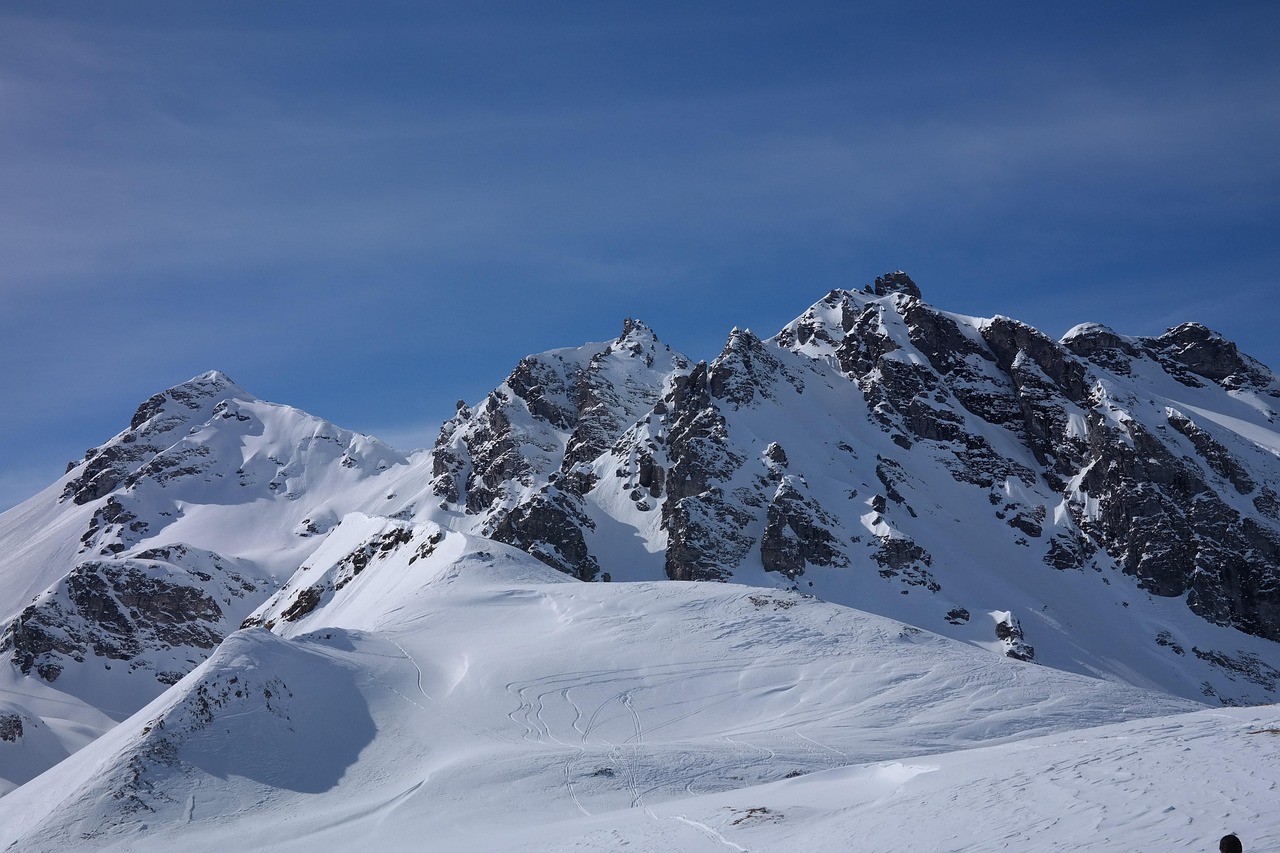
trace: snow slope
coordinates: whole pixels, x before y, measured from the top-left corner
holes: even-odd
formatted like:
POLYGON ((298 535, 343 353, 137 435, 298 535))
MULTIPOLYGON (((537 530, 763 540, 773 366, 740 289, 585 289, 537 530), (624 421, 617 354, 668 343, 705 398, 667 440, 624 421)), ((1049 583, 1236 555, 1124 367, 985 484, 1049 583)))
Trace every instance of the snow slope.
MULTIPOLYGON (((20 850, 129 849, 418 849, 426 836, 437 850, 570 849, 558 840, 610 826, 649 849, 707 849, 702 824, 714 819, 704 795, 743 790, 742 809, 757 805, 756 785, 784 781, 783 793, 804 774, 929 756, 1191 709, 1194 703, 1006 659, 890 620, 797 595, 732 585, 667 582, 596 584, 577 583, 512 548, 428 526, 405 526, 409 537, 376 556, 313 611, 289 620, 286 594, 258 613, 278 634, 254 627, 230 636, 203 665, 139 714, 0 802, 0 840, 20 850), (656 836, 650 826, 695 808, 656 836)), ((834 784, 888 794, 911 774, 865 767, 837 772, 834 784)), ((369 517, 351 517, 336 534, 358 544, 380 526, 369 517)), ((317 557, 310 582, 343 570, 336 551, 317 557)))

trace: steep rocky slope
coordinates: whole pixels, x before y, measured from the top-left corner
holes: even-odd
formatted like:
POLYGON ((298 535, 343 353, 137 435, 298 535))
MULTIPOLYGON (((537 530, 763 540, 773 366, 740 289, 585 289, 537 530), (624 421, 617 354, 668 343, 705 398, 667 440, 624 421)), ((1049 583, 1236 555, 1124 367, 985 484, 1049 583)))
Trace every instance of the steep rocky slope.
POLYGON ((473 408, 460 403, 456 416, 443 426, 433 453, 433 495, 442 511, 459 510, 463 516, 452 525, 522 548, 552 566, 587 581, 600 571, 599 559, 587 547, 585 537, 594 526, 583 498, 596 485, 591 463, 660 400, 669 383, 689 370, 689 360, 665 346, 645 324, 629 318, 616 341, 533 355, 523 359, 507 380, 473 408))
MULTIPOLYGON (((1279 686, 1280 597, 1280 436, 1274 426, 1280 386, 1271 372, 1201 325, 1185 324, 1157 338, 1128 338, 1092 323, 1075 328, 1059 342, 1010 318, 980 319, 941 311, 925 303, 915 282, 899 271, 859 291, 834 291, 769 340, 735 329, 717 359, 674 371, 656 363, 643 387, 664 390, 648 411, 635 404, 610 421, 630 427, 571 459, 553 453, 538 466, 516 461, 543 448, 561 448, 573 422, 560 383, 517 382, 521 426, 506 428, 493 416, 481 420, 486 469, 517 470, 495 524, 491 498, 470 505, 452 490, 457 478, 437 470, 436 489, 484 525, 466 528, 493 534, 580 578, 733 580, 798 589, 898 617, 1014 656, 1085 672, 1098 672, 1228 702, 1266 700, 1279 686)), ((464 409, 436 446, 437 459, 450 457, 464 409)), ((510 381, 481 407, 512 398, 510 381)), ((418 515, 457 528, 460 521, 439 513, 418 515)))

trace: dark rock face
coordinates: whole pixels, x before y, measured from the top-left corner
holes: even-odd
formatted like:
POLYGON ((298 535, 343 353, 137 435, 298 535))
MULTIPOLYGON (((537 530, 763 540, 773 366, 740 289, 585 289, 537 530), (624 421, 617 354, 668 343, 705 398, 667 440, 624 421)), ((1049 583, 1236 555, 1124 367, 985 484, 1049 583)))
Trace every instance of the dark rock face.
POLYGON ((584 580, 593 580, 599 569, 596 559, 589 553, 583 537, 583 529, 594 528, 594 523, 582 513, 575 498, 553 487, 549 487, 532 499, 518 505, 500 519, 489 536, 498 541, 518 547, 556 569, 584 580))
POLYGON ((123 551, 131 544, 139 540, 139 536, 147 531, 148 527, 147 523, 138 519, 137 515, 123 505, 119 498, 112 496, 95 512, 86 531, 81 538, 82 552, 98 544, 102 555, 113 555, 123 551))
MULTIPOLYGON (((474 409, 460 404, 457 415, 444 425, 433 452, 433 493, 447 505, 462 505, 480 533, 521 548, 554 567, 583 579, 596 577, 597 559, 589 553, 582 531, 591 526, 582 497, 596 485, 588 466, 660 400, 666 382, 687 372, 689 361, 661 343, 653 332, 640 322, 628 318, 618 339, 593 349, 562 350, 524 358, 502 386, 474 409)), ((656 498, 665 484, 665 471, 649 456, 640 485, 656 498)))
POLYGON ((1032 661, 1035 657, 1035 649, 1025 641, 1020 621, 1011 618, 1007 618, 996 624, 995 632, 996 638, 1005 645, 1005 656, 1022 661, 1032 661))
POLYGON ((905 293, 918 299, 922 296, 919 288, 904 271, 898 270, 876 278, 871 290, 877 296, 883 296, 893 293, 905 293))
POLYGON ((373 560, 387 555, 412 541, 413 535, 411 530, 405 527, 393 527, 385 532, 366 541, 358 548, 348 553, 338 564, 338 571, 334 584, 334 590, 340 590, 366 569, 373 560))
MULTIPOLYGON (((291 604, 281 614, 280 618, 288 622, 294 622, 315 610, 322 601, 324 590, 319 587, 312 586, 301 589, 291 604)), ((252 623, 246 623, 241 627, 253 627, 252 623)))
MULTIPOLYGON (((1144 427, 1138 417, 1114 416, 1137 403, 1086 389, 1091 369, 1094 382, 1133 375, 1140 349, 1103 331, 1072 338, 1072 351, 1064 351, 1025 333, 1004 335, 990 335, 1002 364, 1008 364, 1021 400, 1030 445, 1045 466, 1042 476, 1065 495, 1080 530, 1156 596, 1185 596, 1192 611, 1217 624, 1229 625, 1272 639, 1280 638, 1280 605, 1275 590, 1280 564, 1275 558, 1280 532, 1261 519, 1245 518, 1233 507, 1223 487, 1245 496, 1258 488, 1245 465, 1208 431, 1174 410, 1164 418, 1184 442, 1144 427), (1035 363, 1036 370, 1019 377, 1018 359, 1035 363), (1104 356, 1094 365, 1075 359, 1075 353, 1104 356), (1074 490, 1065 485, 1074 478, 1074 490)), ((1146 347, 1175 378, 1187 384, 1200 381, 1190 374, 1232 384, 1261 381, 1233 348, 1199 326, 1183 326, 1146 347)), ((1060 542, 1045 560, 1060 569, 1089 556, 1093 548, 1085 539, 1060 542)))
POLYGON ((760 339, 749 331, 734 330, 722 354, 709 366, 707 377, 708 389, 711 396, 735 408, 749 405, 758 396, 769 398, 771 385, 776 378, 784 378, 802 391, 804 382, 796 375, 788 370, 760 339))
POLYGON ((666 498, 662 506, 663 525, 667 532, 666 575, 675 580, 724 580, 731 576, 731 568, 752 547, 752 538, 744 532, 752 517, 727 496, 723 489, 711 487, 714 481, 727 481, 746 460, 731 447, 725 420, 713 403, 709 367, 700 362, 687 377, 679 377, 666 401, 668 429, 665 451, 670 462, 666 498))
POLYGON ((186 428, 219 401, 242 391, 226 375, 212 372, 153 396, 138 408, 131 420, 129 429, 101 447, 90 449, 83 460, 70 466, 68 471, 79 470, 64 486, 62 499, 81 505, 101 498, 114 491, 145 464, 174 443, 186 428))
POLYGON ((95 561, 81 564, 65 579, 65 600, 51 600, 26 607, 0 638, 0 651, 12 651, 12 662, 26 675, 34 669, 46 680, 54 681, 65 667, 64 657, 82 664, 90 654, 118 661, 131 661, 152 648, 182 646, 211 650, 224 636, 217 626, 223 614, 216 601, 193 587, 168 581, 134 566, 95 561))
POLYGON ((435 470, 442 474, 435 493, 447 499, 452 496, 465 495, 466 512, 480 513, 498 500, 503 487, 510 482, 528 483, 533 469, 529 461, 524 457, 504 408, 509 398, 500 392, 494 392, 489 397, 483 416, 476 418, 474 428, 468 431, 466 454, 454 452, 438 443, 433 453, 435 470), (454 472, 460 472, 470 467, 464 482, 459 482, 454 472))
POLYGON ((1099 324, 1090 323, 1078 326, 1070 331, 1060 343, 1075 355, 1087 361, 1100 366, 1119 376, 1132 376, 1132 360, 1141 357, 1139 349, 1130 342, 1107 327, 1099 324))
POLYGON ((872 558, 880 567, 880 575, 887 579, 901 576, 904 583, 909 586, 923 587, 931 592, 938 592, 942 588, 926 568, 933 564, 933 558, 926 550, 910 539, 883 536, 878 538, 879 546, 872 554, 872 558))
POLYGON ((982 328, 983 337, 994 354, 997 364, 1012 376, 1020 355, 1036 367, 1062 395, 1072 402, 1081 402, 1087 395, 1086 368, 1064 348, 1030 326, 1002 317, 998 317, 982 328))
MULTIPOLYGON (((1198 323, 1185 323, 1154 339, 1146 339, 1141 342, 1149 354, 1162 364, 1170 374, 1186 384, 1199 385, 1195 377, 1206 378, 1228 389, 1251 387, 1265 388, 1273 381, 1268 371, 1257 361, 1241 354, 1235 344, 1223 338, 1217 333, 1198 323)), ((1280 392, 1272 390, 1267 396, 1280 399, 1280 392)))
MULTIPOLYGON (((1195 657, 1222 671, 1229 673, 1233 680, 1244 680, 1273 691, 1280 685, 1280 670, 1253 654, 1239 654, 1233 657, 1211 650, 1204 650, 1193 646, 1191 650, 1195 657)), ((1213 691, 1206 691, 1205 696, 1214 697, 1213 691)))
POLYGON ((830 528, 836 527, 836 521, 815 503, 807 499, 790 483, 784 480, 779 486, 767 508, 765 530, 760 543, 762 564, 766 570, 778 572, 793 580, 804 572, 805 565, 848 567, 849 561, 837 537, 830 528))
POLYGON ((110 494, 137 465, 165 448, 159 445, 131 443, 91 450, 79 465, 83 468, 77 476, 66 484, 62 495, 64 499, 70 498, 75 504, 82 505, 110 494))
POLYGON ((196 560, 185 546, 168 546, 125 559, 87 561, 76 566, 62 581, 20 612, 0 633, 0 649, 23 674, 34 672, 47 681, 54 682, 65 669, 96 658, 127 663, 130 670, 145 669, 163 683, 171 683, 206 655, 230 629, 216 595, 229 601, 258 592, 258 585, 217 556, 203 551, 196 560), (188 650, 192 658, 181 672, 155 660, 158 653, 170 652, 186 661, 188 650))
POLYGON ((1219 476, 1229 481, 1240 495, 1249 495, 1256 489, 1257 485, 1244 466, 1239 463, 1223 445, 1185 416, 1178 412, 1169 412, 1168 421, 1171 426, 1191 441, 1197 453, 1208 467, 1219 476))
MULTIPOLYGON (((395 523, 383 531, 368 538, 334 563, 324 578, 293 591, 293 581, 281 588, 272 601, 289 601, 279 612, 279 619, 287 622, 296 622, 311 613, 351 583, 374 563, 385 559, 394 553, 413 544, 414 532, 409 526, 395 523)), ((409 561, 411 563, 430 553, 443 537, 439 535, 421 543, 409 561)), ((274 628, 275 619, 266 620, 258 615, 252 615, 240 623, 239 628, 261 627, 274 628)), ((315 571, 312 565, 304 565, 296 576, 306 578, 307 573, 315 571)))
POLYGON ((1248 496, 1258 487, 1244 465, 1209 432, 1176 411, 1167 414, 1167 422, 1185 443, 1142 426, 1136 419, 1123 418, 1118 426, 1102 412, 1115 404, 1106 398, 1094 398, 1084 423, 1087 430, 1087 448, 1062 436, 1065 430, 1060 423, 1045 431, 1060 459, 1055 471, 1068 475, 1079 472, 1077 490, 1065 492, 1080 529, 1155 595, 1174 597, 1185 595, 1192 611, 1217 624, 1228 625, 1272 639, 1280 639, 1280 592, 1276 583, 1280 575, 1280 533, 1269 520, 1244 517, 1231 505, 1230 492, 1248 496))
POLYGON ((23 719, 20 715, 14 714, 0 714, 0 741, 11 742, 17 742, 24 734, 23 719))
POLYGON ((1251 390, 1260 400, 1280 397, 1271 373, 1211 331, 1190 323, 1155 339, 1127 338, 1094 323, 1076 327, 1060 343, 1009 317, 975 321, 929 307, 912 279, 900 271, 883 275, 861 292, 834 290, 769 342, 737 329, 711 364, 664 361, 651 333, 629 320, 619 340, 575 360, 559 351, 525 359, 502 387, 474 410, 463 407, 443 431, 435 452, 436 495, 481 520, 481 531, 582 579, 596 577, 603 567, 588 546, 593 528, 586 502, 596 489, 621 489, 639 512, 659 511, 667 577, 680 580, 726 580, 748 559, 792 582, 816 567, 875 573, 908 589, 939 592, 946 583, 935 556, 905 532, 921 515, 920 499, 938 473, 971 488, 1034 565, 1065 572, 1119 567, 1155 596, 1185 596, 1192 611, 1216 623, 1280 639, 1280 482, 1257 476, 1258 464, 1218 428, 1128 389, 1156 369, 1185 384, 1251 390), (848 505, 834 506, 814 497, 805 479, 828 470, 807 470, 770 435, 743 432, 744 417, 769 406, 803 410, 810 387, 831 381, 786 350, 837 367, 868 412, 837 445, 856 458, 851 442, 868 426, 893 443, 866 463, 875 480, 848 484, 848 505), (618 372, 621 360, 645 369, 618 372))
MULTIPOLYGON (((1275 463, 1227 442, 1215 428, 1118 390, 1155 366, 1185 385, 1250 391, 1260 400, 1280 398, 1273 374, 1220 336, 1198 324, 1184 324, 1154 339, 1128 339, 1096 324, 1078 326, 1059 344, 1025 324, 1000 316, 965 330, 955 319, 920 302, 918 287, 887 275, 865 291, 879 300, 836 290, 776 337, 778 346, 832 358, 866 396, 873 420, 903 450, 937 449, 941 465, 955 480, 990 489, 994 513, 1027 541, 1043 540, 1042 562, 1059 570, 1082 569, 1107 559, 1141 580, 1144 589, 1161 596, 1186 596, 1191 610, 1210 621, 1280 640, 1279 502, 1275 490, 1250 472, 1275 463), (1025 503, 996 492, 995 486, 1012 483, 1057 494, 1071 517, 1049 527, 1045 504, 1025 503), (969 416, 1010 432, 1035 458, 1034 468, 994 449, 969 416), (1248 498, 1257 515, 1242 512, 1235 496, 1248 498), (1155 413, 1168 432, 1146 428, 1155 413)), ((897 476, 883 464, 875 471, 885 490, 870 505, 881 514, 898 503, 897 476)), ((913 546, 889 542, 876 559, 889 571, 897 570, 913 546)), ((793 547, 770 557, 794 567, 793 547)))

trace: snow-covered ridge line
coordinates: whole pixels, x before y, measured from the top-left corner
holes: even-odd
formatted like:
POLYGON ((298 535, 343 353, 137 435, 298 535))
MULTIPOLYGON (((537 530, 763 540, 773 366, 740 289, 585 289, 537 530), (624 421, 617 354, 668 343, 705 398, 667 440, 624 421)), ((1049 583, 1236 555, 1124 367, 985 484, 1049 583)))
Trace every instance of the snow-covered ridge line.
MULTIPOLYGON (((978 318, 935 309, 899 270, 860 290, 834 290, 769 340, 735 328, 718 357, 698 364, 671 349, 641 322, 628 319, 617 339, 526 356, 493 392, 444 423, 434 450, 412 456, 289 407, 260 400, 214 371, 144 401, 127 429, 90 452, 49 489, 0 517, 0 601, 11 602, 0 631, 4 686, 0 720, 14 718, 10 786, 29 778, 126 717, 196 667, 227 633, 247 623, 290 635, 362 609, 375 568, 399 564, 410 579, 433 549, 481 541, 474 550, 517 548, 566 581, 727 580, 855 607, 950 637, 993 654, 1218 705, 1275 702, 1280 685, 1280 434, 1275 426, 1280 386, 1272 372, 1202 325, 1185 324, 1153 338, 1126 337, 1096 324, 1082 324, 1057 341, 1009 317, 978 318)), ((458 564, 479 572, 484 562, 458 551, 458 564)))

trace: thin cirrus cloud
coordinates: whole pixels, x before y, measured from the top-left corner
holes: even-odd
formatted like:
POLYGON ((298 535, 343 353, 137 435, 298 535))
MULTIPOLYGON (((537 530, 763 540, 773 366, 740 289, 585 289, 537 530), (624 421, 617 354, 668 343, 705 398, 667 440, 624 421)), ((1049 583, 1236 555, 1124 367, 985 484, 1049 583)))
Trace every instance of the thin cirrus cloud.
MULTIPOLYGON (((1187 184, 1241 183, 1250 158, 1205 156, 1210 147, 1230 153, 1257 136, 1260 120, 1274 133, 1274 116, 1259 115, 1257 92, 1165 103, 1127 100, 1110 92, 1044 91, 1035 110, 1005 112, 975 96, 971 115, 943 119, 887 109, 860 119, 856 101, 830 118, 813 119, 819 104, 841 104, 841 91, 817 84, 692 97, 643 94, 628 102, 567 109, 536 104, 502 114, 481 110, 443 118, 391 105, 375 115, 291 106, 283 113, 278 99, 231 90, 216 97, 238 109, 184 123, 156 104, 133 103, 128 127, 112 127, 87 163, 69 163, 64 151, 11 158, 4 181, 30 201, 5 215, 11 282, 32 281, 124 263, 141 272, 187 266, 352 256, 372 252, 453 254, 526 248, 559 237, 605 235, 625 243, 629 234, 665 228, 681 239, 795 227, 797 216, 820 228, 825 219, 871 227, 943 202, 997 215, 1026 203, 1019 191, 1038 180, 1112 181, 1144 191, 1113 194, 1108 205, 1138 204, 1165 179, 1187 184), (782 113, 811 104, 787 125, 734 133, 754 115, 782 113), (1186 169, 1188 159, 1214 168, 1186 169)), ((109 61, 80 61, 85 73, 100 72, 109 61)), ((131 66, 130 79, 161 74, 131 66)), ((61 91, 30 100, 57 100, 61 91)))
POLYGON ((0 418, 0 440, 50 441, 49 463, 117 431, 119 410, 207 368, 225 369, 254 392, 309 408, 348 427, 419 434, 399 406, 444 416, 457 398, 478 399, 526 352, 611 336, 622 316, 639 315, 693 357, 711 357, 734 324, 770 334, 833 286, 858 286, 887 267, 907 267, 935 305, 974 314, 1010 313, 1056 334, 1084 319, 1145 335, 1167 319, 1205 319, 1265 361, 1280 362, 1266 328, 1277 319, 1269 285, 1280 251, 1266 223, 1277 221, 1280 63, 1263 48, 1270 15, 1243 5, 1216 10, 1170 3, 1142 11, 1103 4, 1036 10, 1024 4, 770 4, 477 6, 437 9, 404 4, 265 6, 233 3, 200 9, 165 5, 44 7, 0 14, 0 316, 0 395, 37 402, 0 418), (1227 281, 1251 310, 1230 312, 1204 293, 1227 281))

